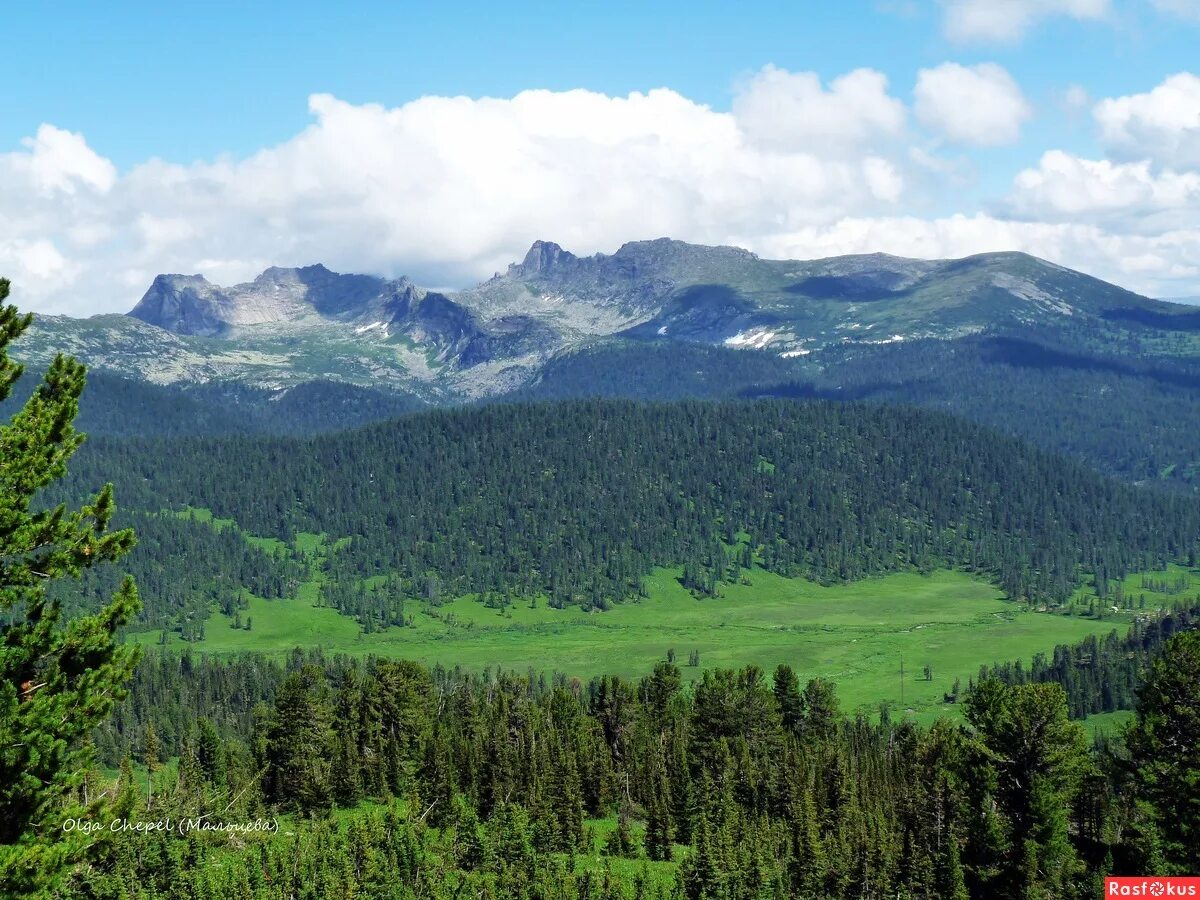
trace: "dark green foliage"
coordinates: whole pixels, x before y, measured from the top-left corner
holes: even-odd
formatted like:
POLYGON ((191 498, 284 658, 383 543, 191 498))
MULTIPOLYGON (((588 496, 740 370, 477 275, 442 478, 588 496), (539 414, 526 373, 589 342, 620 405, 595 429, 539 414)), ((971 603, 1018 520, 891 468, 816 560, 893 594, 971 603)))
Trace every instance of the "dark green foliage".
MULTIPOLYGON (((75 883, 105 897, 119 883, 136 899, 186 887, 189 896, 320 897, 358 891, 364 896, 446 898, 466 895, 539 898, 650 897, 826 897, 1051 898, 1087 895, 1103 873, 1149 871, 1165 858, 1186 869, 1190 832, 1174 831, 1168 817, 1186 814, 1190 759, 1191 707, 1157 701, 1194 681, 1194 643, 1176 640, 1143 693, 1147 746, 1132 740, 1133 763, 1110 774, 1067 718, 1065 695, 1057 685, 981 683, 965 699, 966 726, 942 720, 930 728, 840 716, 832 686, 816 680, 801 688, 785 669, 768 681, 757 668, 707 671, 691 691, 680 687, 678 669, 665 662, 635 685, 609 676, 584 685, 558 677, 420 669, 413 664, 296 654, 282 667, 247 656, 235 660, 193 659, 147 653, 147 672, 127 705, 138 705, 140 692, 188 699, 176 707, 200 722, 183 726, 179 784, 159 783, 154 814, 219 804, 235 822, 288 809, 317 816, 292 826, 295 833, 221 844, 192 836, 161 841, 119 837, 93 848, 90 869, 78 871, 75 883), (612 865, 583 863, 583 816, 616 816, 615 828, 603 847, 612 865), (653 867, 674 862, 678 879, 617 873, 617 863, 642 853, 653 867), (365 799, 384 801, 386 810, 354 813, 337 825, 321 816, 330 805, 354 805, 365 799), (225 715, 215 684, 258 711, 225 715)), ((105 742, 113 751, 138 750, 114 734, 105 742)))
MULTIPOLYGON (((108 716, 136 662, 136 653, 115 643, 115 633, 138 611, 138 597, 132 581, 127 578, 96 614, 68 620, 56 595, 46 588, 58 580, 74 578, 95 565, 120 559, 134 544, 133 532, 109 530, 115 507, 111 485, 102 488, 79 509, 34 510, 35 495, 65 474, 67 462, 84 440, 73 426, 85 373, 80 363, 60 355, 54 360, 40 385, 8 422, 0 425, 0 896, 17 898, 53 886, 83 849, 87 839, 61 830, 67 816, 99 813, 103 804, 89 801, 84 779, 92 757, 88 734, 108 716)), ((0 401, 7 397, 23 369, 8 358, 8 346, 28 327, 30 319, 3 303, 9 292, 9 281, 0 278, 0 401)))
MULTIPOLYGON (((306 382, 283 391, 271 391, 234 383, 159 385, 100 371, 90 373, 83 397, 78 427, 95 436, 124 437, 160 436, 164 437, 267 434, 276 435, 302 435, 341 430, 419 410, 427 405, 409 394, 321 380, 306 382)), ((24 398, 17 395, 0 404, 0 416, 13 412, 24 398)))
MULTIPOLYGON (((170 514, 135 512, 121 515, 118 522, 136 530, 139 545, 124 559, 123 566, 138 584, 143 607, 134 623, 135 627, 165 628, 179 632, 186 639, 194 639, 202 622, 214 607, 231 614, 244 605, 246 592, 271 599, 293 595, 307 568, 304 560, 285 554, 271 554, 250 543, 236 530, 170 514)), ((67 614, 95 610, 119 583, 119 576, 109 568, 86 570, 78 583, 53 588, 67 614)))
POLYGON ((1181 874, 1193 874, 1200 870, 1200 631, 1192 630, 1172 638, 1154 661, 1144 684, 1140 687, 1137 719, 1125 735, 1135 783, 1141 798, 1148 804, 1151 820, 1161 838, 1161 855, 1172 871, 1181 874))
POLYGON ((431 574, 445 594, 476 593, 484 600, 547 593, 551 603, 601 607, 638 595, 641 579, 654 565, 685 565, 698 593, 709 594, 745 560, 724 550, 743 532, 757 561, 772 571, 835 583, 912 567, 959 566, 989 574, 1012 596, 1054 601, 1069 597, 1084 570, 1096 573, 1097 583, 1194 552, 1200 516, 1191 502, 1125 488, 1010 439, 939 414, 855 405, 763 401, 746 403, 647 406, 616 402, 494 407, 423 414, 349 433, 303 441, 96 442, 75 484, 82 490, 107 471, 122 472, 121 491, 143 509, 202 504, 253 533, 286 537, 299 530, 351 537, 328 560, 329 597, 343 609, 378 625, 401 620, 400 599, 426 593, 431 574), (363 600, 350 585, 366 576, 394 573, 393 587, 363 600))
POLYGON ((817 397, 912 405, 943 410, 1023 438, 1047 450, 1078 458, 1097 470, 1133 482, 1148 482, 1195 492, 1200 489, 1200 460, 1193 437, 1200 427, 1200 368, 1193 359, 1143 355, 1134 339, 1123 344, 1124 356, 1089 348, 1082 336, 1041 328, 1035 342, 1027 336, 984 335, 955 341, 910 341, 882 346, 847 345, 807 357, 814 370, 786 383, 742 389, 745 396, 817 397))
POLYGON ((520 390, 510 399, 531 400, 557 400, 587 398, 623 398, 643 400, 718 399, 734 397, 738 392, 783 381, 803 370, 799 366, 772 353, 751 352, 696 344, 615 340, 600 346, 562 355, 548 362, 535 383, 520 390))
POLYGON ((976 687, 965 703, 965 716, 972 729, 972 745, 968 750, 967 768, 973 808, 985 810, 983 826, 970 833, 965 851, 974 868, 973 892, 992 896, 1056 898, 1067 895, 1083 869, 1069 838, 1069 813, 1090 763, 1082 727, 1068 720, 1064 693, 1057 684, 1035 684, 1010 687, 996 681, 986 681, 976 687))
POLYGON ((311 665, 289 675, 280 686, 276 696, 274 713, 266 737, 267 754, 264 761, 267 767, 266 793, 283 807, 310 814, 330 807, 333 797, 333 781, 331 769, 335 737, 331 692, 321 669, 311 665))

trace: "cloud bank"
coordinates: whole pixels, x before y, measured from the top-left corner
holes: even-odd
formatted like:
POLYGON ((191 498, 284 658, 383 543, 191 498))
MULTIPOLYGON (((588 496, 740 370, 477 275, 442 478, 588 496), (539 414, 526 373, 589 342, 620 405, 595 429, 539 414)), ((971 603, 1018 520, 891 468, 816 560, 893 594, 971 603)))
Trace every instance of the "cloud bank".
POLYGON ((861 68, 824 83, 814 74, 767 67, 740 83, 729 112, 716 111, 666 88, 616 97, 588 91, 525 91, 511 98, 425 97, 395 108, 352 104, 322 93, 308 99, 313 122, 290 140, 242 159, 222 158, 185 166, 156 158, 121 173, 78 134, 46 124, 14 151, 0 155, 0 271, 13 279, 15 298, 27 309, 76 315, 128 310, 158 272, 202 273, 224 285, 248 278, 269 265, 327 264, 334 269, 411 275, 425 284, 454 287, 485 278, 520 256, 535 238, 553 239, 578 253, 610 252, 627 240, 660 237, 745 246, 765 256, 804 258, 870 250, 936 258, 1000 249, 1023 249, 1155 295, 1200 293, 1200 180, 1194 113, 1200 79, 1181 73, 1146 94, 1101 100, 1093 106, 1094 124, 1111 159, 1088 160, 1051 150, 1018 174, 1008 195, 984 208, 928 217, 920 209, 954 208, 969 148, 1013 141, 1033 111, 1010 75, 999 66, 947 64, 918 73, 911 107, 880 72, 861 68))

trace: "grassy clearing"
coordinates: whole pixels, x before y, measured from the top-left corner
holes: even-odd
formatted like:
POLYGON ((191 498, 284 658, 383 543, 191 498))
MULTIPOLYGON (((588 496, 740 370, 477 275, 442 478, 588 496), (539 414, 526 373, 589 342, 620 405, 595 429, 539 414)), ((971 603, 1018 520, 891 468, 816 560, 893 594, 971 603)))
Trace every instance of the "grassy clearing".
MULTIPOLYGON (((1125 629, 1137 610, 1106 614, 1104 619, 1030 611, 1005 599, 994 585, 958 572, 940 571, 928 576, 900 574, 843 585, 824 586, 755 569, 746 584, 726 585, 720 598, 697 600, 677 582, 677 570, 657 570, 647 580, 649 598, 602 612, 551 609, 540 599, 526 600, 499 612, 464 596, 434 608, 412 604, 413 626, 365 635, 353 620, 318 605, 319 577, 302 585, 294 599, 274 600, 252 597, 242 619, 250 618, 252 630, 231 628, 231 619, 214 612, 205 624, 206 638, 192 648, 217 654, 254 651, 282 654, 296 646, 319 647, 330 653, 374 654, 476 669, 492 666, 521 671, 558 672, 581 678, 606 673, 638 678, 673 650, 681 667, 695 650, 701 666, 682 668, 687 679, 697 678, 702 668, 756 664, 768 672, 781 662, 791 664, 803 679, 820 676, 836 681, 844 709, 876 711, 882 702, 926 722, 956 708, 942 699, 958 679, 964 686, 983 664, 1030 657, 1091 634, 1125 629), (925 680, 924 666, 932 668, 932 679, 925 680)), ((321 535, 300 535, 296 546, 317 559, 326 551, 321 535)), ((1187 574, 1192 593, 1200 589, 1200 574, 1174 566, 1165 575, 1187 574)), ((1189 593, 1152 595, 1162 606, 1189 593)), ((1139 593, 1140 575, 1127 578, 1126 592, 1139 593)), ((155 644, 156 632, 135 635, 130 639, 155 644)), ((1087 587, 1078 596, 1077 609, 1087 607, 1087 587)), ((235 525, 207 515, 219 528, 235 525)))
POLYGON ((1135 712, 1131 710, 1120 710, 1109 713, 1101 713, 1090 716, 1085 720, 1090 735, 1095 736, 1104 735, 1110 737, 1116 737, 1121 733, 1126 724, 1135 718, 1135 712))

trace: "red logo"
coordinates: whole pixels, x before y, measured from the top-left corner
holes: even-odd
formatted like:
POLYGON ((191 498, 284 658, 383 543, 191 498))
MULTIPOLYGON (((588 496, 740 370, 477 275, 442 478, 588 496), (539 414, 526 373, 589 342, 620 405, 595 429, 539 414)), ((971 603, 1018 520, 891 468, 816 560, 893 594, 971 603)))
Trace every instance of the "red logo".
POLYGON ((1109 898, 1200 898, 1200 877, 1194 876, 1126 876, 1118 877, 1110 876, 1105 879, 1104 897, 1109 898))

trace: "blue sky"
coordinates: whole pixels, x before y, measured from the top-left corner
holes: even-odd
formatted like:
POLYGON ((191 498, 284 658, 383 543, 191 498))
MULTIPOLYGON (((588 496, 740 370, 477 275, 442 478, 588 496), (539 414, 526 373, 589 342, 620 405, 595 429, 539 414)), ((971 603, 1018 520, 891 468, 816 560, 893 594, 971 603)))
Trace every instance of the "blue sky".
MULTIPOLYGON (((538 235, 576 241, 576 250, 612 250, 640 221, 681 229, 680 238, 741 242, 766 255, 818 255, 889 242, 887 222, 985 216, 1043 226, 1020 233, 975 222, 962 236, 930 224, 929 253, 952 252, 975 243, 1046 244, 1046 227, 1059 228, 1058 259, 1152 293, 1200 293, 1200 276, 1172 246, 1192 253, 1200 197, 1189 82, 1152 94, 1172 77, 1200 71, 1200 5, 1191 0, 945 0, 945 2, 695 4, 458 4, 439 10, 426 3, 26 3, 5 10, 5 89, 0 93, 0 268, 23 275, 28 301, 58 311, 124 308, 157 267, 207 268, 220 278, 243 277, 261 263, 314 261, 374 270, 408 271, 445 284, 474 280, 538 235), (662 87, 697 108, 725 116, 705 124, 694 109, 678 140, 639 124, 626 145, 611 145, 602 130, 536 137, 525 147, 530 110, 512 113, 524 124, 514 132, 477 104, 481 97, 509 99, 531 90, 572 92, 619 100, 662 87), (672 185, 670 159, 652 161, 663 170, 647 182, 648 162, 630 148, 646 138, 645 127, 695 166, 709 127, 725 128, 728 119, 766 149, 750 158, 727 148, 695 188, 706 197, 680 199, 672 185), (830 85, 839 77, 864 68, 887 78, 872 101, 897 103, 901 117, 866 111, 858 124, 791 128, 787 114, 809 120, 809 74, 841 104, 830 85), (340 182, 340 169, 355 170, 354 155, 337 155, 335 136, 300 149, 305 129, 342 131, 381 167, 366 184, 399 194, 396 208, 421 206, 421 219, 386 208, 349 172, 340 182), (541 189, 507 195, 488 186, 489 174, 517 184, 536 179, 540 164, 566 193, 591 206, 602 206, 607 225, 589 230, 549 201, 541 189), (842 203, 799 182, 855 179, 846 166, 884 160, 900 187, 842 203), (246 209, 238 167, 262 152, 283 149, 277 193, 246 209), (427 183, 394 180, 390 169, 411 164, 471 184, 488 195, 478 210, 450 195, 430 198, 427 183), (786 209, 755 190, 721 207, 722 167, 755 183, 794 178, 786 209), (1009 121, 957 123, 947 117, 970 117, 975 89, 992 84, 1016 96, 1009 121), (467 97, 477 106, 465 122, 452 105, 411 122, 383 124, 387 114, 423 98, 467 97), (645 176, 628 186, 629 210, 591 197, 588 180, 618 177, 622 158, 645 176), (464 140, 504 157, 521 145, 530 155, 498 169, 458 158, 464 140), (753 96, 760 108, 778 109, 785 142, 759 120, 752 136, 739 114, 753 96), (1060 150, 1058 194, 1113 191, 1090 205, 1052 194, 1043 153, 1060 150), (454 137, 413 161, 396 143, 422 143, 449 116, 454 137), (422 221, 471 218, 455 248, 452 233, 419 242, 422 221), (589 168, 547 158, 547 142, 585 142, 589 168), (1136 98, 1115 121, 1095 110, 1105 99, 1136 98), (922 70, 945 76, 930 83, 926 106, 913 94, 922 70), (337 229, 360 212, 381 237, 368 251, 371 228, 337 229), (310 96, 327 95, 341 105, 324 115, 310 106, 310 96), (238 255, 242 232, 273 237, 238 255), (80 283, 101 278, 106 287, 80 299, 80 283), (1176 104, 1171 123, 1154 118, 1163 101, 1176 104), (662 207, 648 217, 635 207, 659 196, 662 207), (764 67, 796 77, 776 78, 770 94, 764 67), (800 206, 827 207, 827 216, 793 211, 800 206), (356 113, 379 104, 375 125, 356 113), (4 224, 4 218, 34 219, 38 226, 4 224), (1023 171, 1035 173, 1023 189, 1013 185, 1023 171)), ((541 115, 569 115, 550 102, 541 115)))
MULTIPOLYGON (((428 3, 211 3, 59 2, 51 20, 44 4, 20 4, 5 12, 5 66, 10 87, 0 99, 0 146, 11 147, 45 121, 87 135, 92 146, 124 168, 155 155, 182 162, 228 153, 245 154, 289 137, 309 122, 305 100, 310 93, 330 93, 348 101, 397 105, 424 95, 511 96, 526 88, 585 88, 617 96, 663 86, 718 109, 728 109, 736 80, 769 64, 831 78, 860 66, 882 70, 899 92, 911 88, 916 70, 946 61, 1003 63, 1036 102, 1053 107, 1057 93, 1076 83, 1097 97, 1147 91, 1168 75, 1194 67, 1200 52, 1200 31, 1138 4, 1119 11, 1114 23, 1051 19, 1017 42, 954 43, 941 34, 937 4, 795 2, 778 3, 654 3, 507 4, 462 2, 436 13, 428 3)), ((1029 134, 1074 151, 1089 149, 1088 133, 1059 117, 1047 116, 1029 134)))

